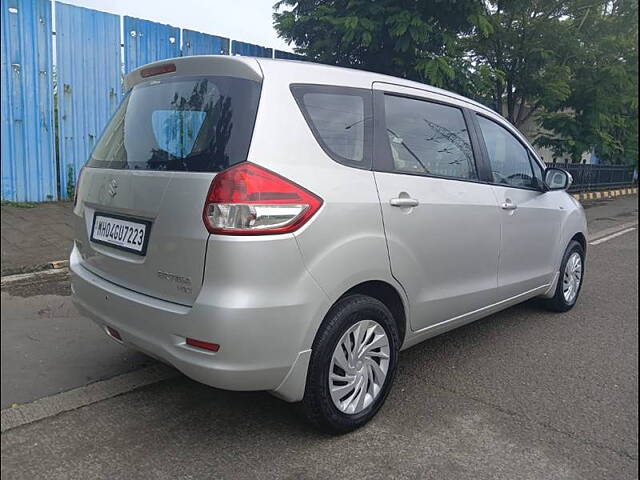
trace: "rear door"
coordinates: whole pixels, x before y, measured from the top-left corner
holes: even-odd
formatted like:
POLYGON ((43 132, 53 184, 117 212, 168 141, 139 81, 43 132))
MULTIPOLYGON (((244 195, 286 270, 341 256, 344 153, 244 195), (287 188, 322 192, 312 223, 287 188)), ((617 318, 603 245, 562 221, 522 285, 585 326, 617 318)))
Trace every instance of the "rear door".
POLYGON ((557 195, 565 192, 545 192, 542 187, 542 170, 525 144, 505 126, 487 117, 477 114, 478 129, 490 168, 494 192, 500 206, 501 240, 498 280, 500 299, 507 299, 547 285, 552 281, 560 237, 563 212, 557 195))
POLYGON ((492 187, 480 181, 476 161, 477 153, 471 143, 472 130, 468 127, 468 114, 454 100, 413 89, 374 83, 375 109, 375 177, 379 192, 392 272, 406 291, 410 302, 412 329, 419 330, 470 312, 493 303, 496 297, 499 238, 499 213, 492 187))
POLYGON ((135 85, 125 98, 106 129, 82 172, 78 188, 78 201, 74 211, 76 215, 76 243, 82 256, 82 265, 92 272, 114 283, 141 293, 186 305, 192 305, 202 285, 208 234, 202 220, 202 209, 211 182, 217 172, 246 159, 260 94, 260 80, 228 74, 224 64, 216 71, 215 65, 203 74, 195 73, 192 62, 179 60, 174 73, 155 75, 135 85))

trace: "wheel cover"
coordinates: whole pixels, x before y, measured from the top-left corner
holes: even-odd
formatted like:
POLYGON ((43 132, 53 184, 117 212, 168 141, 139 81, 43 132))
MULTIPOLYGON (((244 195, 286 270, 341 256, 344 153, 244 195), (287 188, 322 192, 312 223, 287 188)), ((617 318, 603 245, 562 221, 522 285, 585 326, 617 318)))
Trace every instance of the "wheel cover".
POLYGON ((570 304, 575 300, 579 290, 582 278, 582 258, 578 252, 573 252, 567 261, 563 276, 563 295, 566 302, 570 304))
POLYGON ((329 371, 329 388, 334 405, 342 412, 348 414, 356 414, 367 408, 377 397, 381 391, 388 373, 390 354, 390 349, 388 336, 380 324, 372 320, 362 320, 353 325, 346 331, 338 342, 332 356, 329 371))

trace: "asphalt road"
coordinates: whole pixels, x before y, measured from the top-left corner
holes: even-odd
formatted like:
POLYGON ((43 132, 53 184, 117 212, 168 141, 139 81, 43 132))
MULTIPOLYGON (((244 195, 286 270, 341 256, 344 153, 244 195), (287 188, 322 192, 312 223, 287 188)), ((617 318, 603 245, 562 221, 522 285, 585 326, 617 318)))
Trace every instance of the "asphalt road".
MULTIPOLYGON (((432 339, 402 353, 397 380, 384 408, 367 427, 336 439, 316 433, 304 423, 296 407, 262 393, 232 393, 205 387, 180 376, 2 433, 2 478, 327 478, 337 476, 349 478, 526 479, 629 479, 638 477, 638 235, 636 230, 589 248, 586 278, 579 304, 569 313, 559 315, 542 311, 535 302, 529 302, 432 339)), ((134 369, 149 361, 107 341, 98 330, 84 329, 84 321, 71 309, 40 315, 41 306, 67 305, 64 278, 35 287, 25 285, 2 292, 2 402, 26 401, 134 369), (21 317, 30 335, 41 341, 29 340, 20 329, 21 317), (54 347, 66 335, 66 346, 54 347), (66 354, 68 361, 55 365, 66 354)), ((586 206, 591 233, 637 219, 637 196, 586 206)))

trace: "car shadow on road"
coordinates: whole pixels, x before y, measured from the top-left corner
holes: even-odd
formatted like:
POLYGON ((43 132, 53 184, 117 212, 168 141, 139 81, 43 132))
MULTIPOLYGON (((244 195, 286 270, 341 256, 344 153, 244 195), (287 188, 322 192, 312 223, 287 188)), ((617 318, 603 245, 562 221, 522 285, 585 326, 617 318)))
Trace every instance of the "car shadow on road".
MULTIPOLYGON (((531 329, 527 324, 534 318, 543 322, 552 320, 555 315, 543 311, 536 301, 530 301, 427 340, 401 353, 399 367, 396 377, 396 383, 400 384, 422 378, 426 383, 432 381, 435 386, 446 385, 451 369, 455 369, 469 361, 476 363, 474 358, 497 352, 496 343, 503 341, 510 343, 508 338, 519 330, 524 334, 531 329)), ((331 437, 313 429, 306 421, 300 405, 287 403, 276 398, 265 392, 235 392, 220 390, 200 384, 185 377, 167 382, 178 382, 182 386, 171 390, 172 412, 190 419, 193 411, 198 411, 198 420, 188 424, 190 429, 204 429, 201 433, 205 436, 210 427, 202 420, 209 417, 214 418, 218 431, 236 429, 240 425, 247 429, 269 429, 272 435, 285 432, 289 439, 299 437, 321 439, 331 437)), ((389 403, 393 403, 401 393, 392 391, 389 403)), ((388 414, 394 406, 390 405, 383 409, 379 417, 388 414)))

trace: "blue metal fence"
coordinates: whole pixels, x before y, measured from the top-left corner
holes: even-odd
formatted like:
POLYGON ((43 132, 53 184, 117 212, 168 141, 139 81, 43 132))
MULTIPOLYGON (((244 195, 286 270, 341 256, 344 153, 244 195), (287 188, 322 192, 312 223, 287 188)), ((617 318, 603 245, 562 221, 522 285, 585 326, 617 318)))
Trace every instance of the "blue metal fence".
POLYGON ((232 42, 231 55, 237 55, 259 57, 273 58, 273 49, 257 45, 239 41, 233 40, 232 42))
MULTIPOLYGON (((2 137, 1 161, 2 171, 1 199, 12 201, 44 201, 70 197, 79 168, 84 164, 108 120, 121 100, 123 75, 144 64, 170 57, 210 54, 254 56, 274 58, 274 49, 195 31, 126 16, 120 16, 56 2, 55 61, 52 38, 52 0, 2 0, 0 11, 2 31, 1 60, 1 114, 0 133, 2 137), (54 99, 57 100, 57 113, 54 113, 54 99), (55 145, 56 133, 58 142, 57 157, 55 145), (54 122, 54 114, 57 121, 57 133, 54 122)), ((300 55, 275 50, 275 58, 302 59, 300 55)))
POLYGON ((185 29, 182 32, 182 56, 215 54, 224 55, 229 55, 230 39, 207 34, 191 30, 185 29))
POLYGON ((1 97, 0 108, 1 140, 2 199, 14 201, 43 201, 57 199, 56 176, 56 166, 54 146, 52 63, 52 30, 51 7, 48 0, 3 0, 1 4, 0 20, 2 29, 1 62, 1 97))
POLYGON ((180 56, 180 29, 170 25, 166 25, 126 16, 124 18, 124 38, 125 74, 142 65, 167 58, 177 57, 180 56))
POLYGON ((59 160, 59 177, 61 198, 66 198, 71 191, 80 168, 84 163, 107 122, 117 107, 122 96, 122 84, 120 36, 120 18, 116 15, 59 3, 56 6, 56 35, 59 160), (68 185, 68 180, 72 181, 73 185, 68 185))

